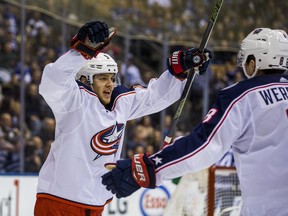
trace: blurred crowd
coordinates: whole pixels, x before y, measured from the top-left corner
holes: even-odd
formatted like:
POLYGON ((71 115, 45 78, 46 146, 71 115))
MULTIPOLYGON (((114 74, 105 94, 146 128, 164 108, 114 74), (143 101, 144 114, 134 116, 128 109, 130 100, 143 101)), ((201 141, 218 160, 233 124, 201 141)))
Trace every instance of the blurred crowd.
MULTIPOLYGON (((54 138, 55 120, 53 114, 43 98, 39 95, 38 90, 43 68, 47 63, 55 61, 63 52, 63 45, 58 35, 52 32, 60 32, 50 23, 51 18, 33 10, 28 11, 25 26, 26 37, 25 42, 24 64, 22 65, 20 59, 21 36, 20 25, 21 21, 20 8, 0 2, 0 98, 0 173, 20 172, 21 145, 25 144, 24 153, 25 153, 24 172, 38 172, 46 157, 54 138), (20 125, 22 108, 25 112, 24 125, 20 125), (21 101, 21 83, 24 83, 24 101, 21 101), (20 131, 21 127, 25 130, 20 131)), ((176 4, 180 7, 176 9, 182 11, 182 16, 174 19, 174 23, 166 23, 172 32, 179 33, 179 37, 187 33, 185 25, 192 26, 198 23, 196 29, 205 26, 207 18, 202 14, 206 14, 204 6, 210 7, 212 0, 197 1, 199 5, 192 4, 193 1, 184 1, 170 0, 162 1, 147 1, 152 9, 145 12, 148 20, 133 17, 135 23, 139 21, 139 23, 146 22, 148 27, 145 35, 162 28, 164 22, 162 18, 166 16, 176 17, 176 11, 172 10, 172 6, 176 4), (201 16, 204 20, 198 20, 201 16)), ((147 152, 152 153, 161 147, 163 136, 161 132, 160 113, 128 122, 126 133, 123 157, 128 157, 135 153, 147 152)), ((215 54, 215 58, 209 68, 207 73, 209 89, 209 97, 212 103, 218 90, 243 79, 242 72, 236 69, 236 54, 225 53, 215 54)), ((146 85, 151 77, 159 76, 159 71, 152 71, 142 66, 138 56, 129 53, 128 60, 123 64, 123 52, 120 44, 111 44, 107 51, 119 62, 120 78, 125 85, 130 86, 137 84, 146 85)), ((203 105, 203 87, 206 80, 200 77, 196 79, 193 85, 192 93, 185 107, 175 135, 180 136, 188 133, 192 126, 201 120, 203 105)), ((233 9, 226 12, 227 17, 217 25, 214 36, 221 38, 223 34, 235 37, 232 41, 241 40, 242 34, 236 35, 237 30, 233 29, 229 32, 224 32, 222 28, 226 25, 225 22, 236 22, 233 18, 233 9)), ((175 112, 175 105, 167 109, 164 118, 164 133, 167 132, 175 112)), ((125 13, 125 8, 119 7, 111 10, 113 15, 118 18, 125 13)), ((244 10, 243 19, 249 27, 254 25, 245 14, 244 10)), ((227 4, 237 4, 238 1, 227 1, 227 4)), ((277 13, 277 19, 282 20, 281 15, 277 13)), ((279 4, 287 4, 287 1, 280 1, 279 4)), ((275 6, 268 1, 265 5, 275 6)), ((252 7, 249 2, 248 7, 252 7)))
MULTIPOLYGON (((77 0, 36 0, 25 0, 26 4, 41 8, 41 12, 51 13, 55 14, 55 19, 60 19, 61 16, 67 17, 71 22, 85 23, 87 20, 96 19, 104 19, 110 25, 117 26, 118 30, 125 33, 129 32, 131 35, 140 34, 144 35, 146 39, 154 36, 160 40, 167 36, 169 40, 178 41, 187 41, 199 43, 201 36, 204 32, 216 0, 124 0, 117 1, 113 0, 81 1, 81 5, 77 0)), ((239 1, 231 0, 225 0, 219 15, 210 43, 214 45, 227 45, 237 47, 240 40, 257 26, 276 28, 287 30, 287 23, 286 25, 288 1, 277 1, 277 5, 274 0, 243 0, 239 1)), ((7 2, 15 3, 15 1, 9 0, 1 0, 7 2)))
MULTIPOLYGON (((166 36, 171 40, 199 42, 206 27, 216 0, 146 0, 120 1, 116 2, 112 0, 105 0, 106 6, 100 5, 94 6, 100 11, 103 7, 110 8, 106 10, 112 14, 113 21, 121 26, 119 29, 123 31, 128 30, 132 34, 145 33, 146 37, 154 36, 161 40, 166 36)), ((219 15, 210 43, 211 45, 232 46, 237 47, 239 42, 246 35, 254 29, 259 26, 282 29, 287 30, 286 13, 288 6, 288 1, 277 1, 276 5, 274 0, 254 0, 256 1, 244 0, 239 1, 231 0, 225 0, 219 15)))

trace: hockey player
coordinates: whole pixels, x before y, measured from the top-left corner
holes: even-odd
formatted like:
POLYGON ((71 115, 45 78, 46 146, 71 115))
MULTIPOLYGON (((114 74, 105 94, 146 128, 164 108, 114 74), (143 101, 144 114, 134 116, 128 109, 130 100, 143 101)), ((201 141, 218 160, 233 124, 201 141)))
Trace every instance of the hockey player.
POLYGON ((105 205, 111 201, 113 194, 105 189, 105 186, 101 184, 101 176, 107 172, 105 165, 111 163, 115 163, 120 157, 126 121, 158 112, 176 101, 180 96, 185 84, 186 70, 196 66, 201 71, 205 71, 209 63, 209 57, 210 51, 206 50, 204 54, 195 49, 177 52, 175 63, 168 64, 170 68, 175 68, 172 72, 166 71, 157 79, 152 79, 146 88, 142 87, 137 87, 129 89, 115 83, 118 71, 118 67, 115 61, 107 54, 100 52, 107 45, 116 31, 112 28, 108 29, 107 25, 102 22, 96 21, 85 24, 71 41, 71 49, 54 63, 48 64, 44 69, 39 91, 53 111, 56 121, 55 138, 48 156, 40 171, 37 192, 37 198, 34 211, 36 216, 60 215, 64 216, 81 215, 101 215, 105 205), (195 56, 200 57, 200 62, 196 64, 192 61, 195 56))
POLYGON ((248 79, 221 90, 215 103, 201 123, 194 127, 189 135, 177 140, 173 144, 150 156, 145 154, 135 155, 131 159, 118 161, 116 168, 103 176, 102 183, 119 198, 128 196, 141 187, 154 188, 160 185, 166 179, 172 179, 184 175, 189 172, 195 172, 208 167, 219 161, 224 154, 232 147, 234 153, 236 166, 242 193, 242 204, 241 215, 248 216, 288 216, 288 168, 287 164, 288 140, 288 77, 287 73, 288 51, 288 34, 281 30, 274 30, 266 28, 257 28, 248 35, 242 42, 237 62, 243 67, 244 72, 248 79))

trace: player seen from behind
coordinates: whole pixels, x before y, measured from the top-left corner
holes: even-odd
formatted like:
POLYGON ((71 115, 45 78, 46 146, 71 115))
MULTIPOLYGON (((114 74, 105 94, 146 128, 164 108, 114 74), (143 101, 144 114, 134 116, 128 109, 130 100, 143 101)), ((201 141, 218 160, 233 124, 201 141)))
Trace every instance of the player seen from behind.
POLYGON ((146 88, 139 86, 129 89, 116 83, 118 70, 118 64, 107 54, 100 52, 109 42, 115 32, 114 28, 109 29, 104 22, 94 21, 86 24, 80 28, 77 34, 71 41, 71 49, 54 62, 46 65, 43 73, 39 91, 53 111, 56 121, 55 141, 53 142, 48 156, 40 171, 37 192, 37 198, 34 212, 35 216, 58 215, 69 216, 73 215, 98 216, 102 214, 104 206, 112 200, 113 194, 101 184, 101 176, 107 172, 105 164, 115 163, 120 157, 126 121, 161 111, 179 99, 185 84, 185 70, 198 66, 200 71, 204 71, 208 65, 210 51, 206 50, 204 54, 195 49, 176 53, 177 63, 169 63, 170 68, 176 67, 173 73, 166 71, 157 79, 152 79, 146 88), (200 57, 201 61, 197 64, 191 62, 194 56, 200 57))
POLYGON ((143 154, 134 156, 130 159, 117 162, 117 167, 102 177, 103 184, 119 198, 128 196, 141 187, 154 188, 160 185, 166 179, 171 179, 209 167, 221 159, 224 154, 232 147, 234 154, 236 167, 242 194, 242 202, 241 216, 288 216, 288 168, 287 164, 288 142, 288 77, 287 73, 288 51, 288 34, 281 30, 274 30, 266 28, 257 28, 248 35, 242 42, 238 57, 239 66, 243 67, 244 72, 248 79, 226 88, 219 92, 216 102, 201 123, 194 127, 189 135, 177 140, 173 144, 150 156, 143 154))

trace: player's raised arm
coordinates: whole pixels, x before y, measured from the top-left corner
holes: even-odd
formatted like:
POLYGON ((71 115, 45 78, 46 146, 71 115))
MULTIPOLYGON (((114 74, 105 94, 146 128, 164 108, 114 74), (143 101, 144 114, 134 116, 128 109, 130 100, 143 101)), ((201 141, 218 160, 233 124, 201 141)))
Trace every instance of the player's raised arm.
POLYGON ((135 91, 136 93, 132 104, 131 104, 131 114, 128 119, 140 118, 141 116, 153 113, 158 112, 169 106, 175 102, 179 99, 183 91, 184 87, 186 83, 187 72, 192 68, 198 68, 201 73, 205 72, 210 62, 212 56, 211 51, 207 49, 202 53, 196 48, 192 48, 187 50, 181 50, 173 52, 171 56, 167 60, 167 70, 156 79, 151 79, 147 87, 148 88, 139 88, 135 87, 135 91), (197 64, 193 59, 197 58, 197 64))
POLYGON ((109 44, 112 37, 115 33, 115 28, 108 29, 107 23, 97 21, 87 23, 81 27, 76 35, 72 38, 70 47, 70 51, 59 57, 54 63, 50 63, 45 66, 42 77, 41 82, 39 89, 40 94, 44 97, 47 102, 50 100, 53 101, 58 101, 64 97, 69 98, 69 95, 64 96, 62 95, 68 94, 72 94, 71 89, 77 89, 72 87, 77 85, 75 79, 76 74, 85 64, 87 60, 97 56, 102 49, 109 44))

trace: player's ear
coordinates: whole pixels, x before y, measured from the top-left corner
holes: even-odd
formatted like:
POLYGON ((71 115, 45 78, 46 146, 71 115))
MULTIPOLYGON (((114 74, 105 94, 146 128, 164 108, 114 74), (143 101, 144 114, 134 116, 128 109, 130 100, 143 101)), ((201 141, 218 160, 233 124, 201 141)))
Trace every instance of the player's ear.
POLYGON ((251 69, 253 72, 255 69, 256 65, 254 60, 251 60, 246 62, 246 67, 251 69))
POLYGON ((84 76, 81 76, 79 80, 83 83, 87 84, 88 83, 88 79, 84 76))
POLYGON ((253 71, 257 70, 256 69, 256 61, 254 60, 252 60, 251 65, 252 63, 253 71))
POLYGON ((247 57, 246 64, 249 65, 252 61, 254 65, 256 60, 254 55, 250 55, 247 57))

